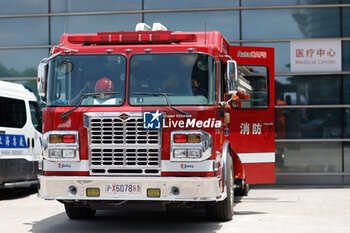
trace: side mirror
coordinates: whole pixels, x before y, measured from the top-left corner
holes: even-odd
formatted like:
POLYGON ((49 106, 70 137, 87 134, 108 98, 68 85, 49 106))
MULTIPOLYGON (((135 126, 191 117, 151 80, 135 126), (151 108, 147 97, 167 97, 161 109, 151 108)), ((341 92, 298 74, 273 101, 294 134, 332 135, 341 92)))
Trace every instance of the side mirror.
POLYGON ((228 94, 232 95, 237 93, 238 87, 238 73, 237 62, 233 60, 230 60, 226 61, 227 66, 226 67, 226 79, 228 94))
POLYGON ((49 66, 48 63, 42 62, 41 62, 38 67, 38 72, 37 87, 38 95, 40 96, 40 100, 43 102, 45 101, 46 97, 46 83, 48 74, 48 70, 49 66))

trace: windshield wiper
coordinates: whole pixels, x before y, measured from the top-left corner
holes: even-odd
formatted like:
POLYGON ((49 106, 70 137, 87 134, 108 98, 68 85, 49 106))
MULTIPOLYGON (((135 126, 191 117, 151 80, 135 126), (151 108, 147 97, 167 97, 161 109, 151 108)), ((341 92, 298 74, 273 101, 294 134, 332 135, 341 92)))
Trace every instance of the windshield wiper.
POLYGON ((63 119, 67 118, 69 114, 73 112, 79 107, 80 107, 83 100, 86 96, 94 96, 107 95, 118 94, 121 92, 101 92, 99 93, 90 93, 80 94, 81 97, 82 95, 82 97, 78 105, 75 107, 65 112, 60 115, 60 118, 63 119))
POLYGON ((185 117, 189 117, 192 116, 188 113, 176 108, 171 105, 169 99, 169 95, 173 95, 173 93, 156 93, 140 92, 136 92, 133 94, 140 95, 145 95, 160 96, 164 96, 166 99, 167 104, 170 108, 179 113, 185 116, 185 117))

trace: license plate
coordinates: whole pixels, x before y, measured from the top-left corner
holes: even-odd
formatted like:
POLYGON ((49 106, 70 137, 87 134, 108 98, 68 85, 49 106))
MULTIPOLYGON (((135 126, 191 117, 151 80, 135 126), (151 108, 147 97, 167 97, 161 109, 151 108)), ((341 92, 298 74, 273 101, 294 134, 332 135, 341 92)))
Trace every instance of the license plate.
POLYGON ((137 184, 121 183, 117 183, 113 184, 106 184, 106 191, 107 193, 124 194, 140 194, 141 192, 141 184, 137 184))

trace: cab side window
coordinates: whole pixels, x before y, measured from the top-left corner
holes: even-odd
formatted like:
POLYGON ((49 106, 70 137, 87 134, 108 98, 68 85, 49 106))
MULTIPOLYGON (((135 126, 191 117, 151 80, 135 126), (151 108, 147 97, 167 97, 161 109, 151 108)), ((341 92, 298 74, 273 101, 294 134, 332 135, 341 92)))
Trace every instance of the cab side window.
POLYGON ((269 104, 268 101, 268 71, 267 67, 263 66, 238 66, 239 84, 238 88, 240 92, 244 94, 244 99, 242 103, 242 108, 254 109, 257 108, 267 108, 269 104))
POLYGON ((38 105, 37 102, 31 101, 29 103, 31 116, 33 127, 40 132, 42 132, 42 119, 40 110, 38 105))
POLYGON ((0 127, 18 128, 22 128, 25 124, 27 119, 26 115, 25 102, 22 100, 15 99, 3 97, 0 97, 0 127))

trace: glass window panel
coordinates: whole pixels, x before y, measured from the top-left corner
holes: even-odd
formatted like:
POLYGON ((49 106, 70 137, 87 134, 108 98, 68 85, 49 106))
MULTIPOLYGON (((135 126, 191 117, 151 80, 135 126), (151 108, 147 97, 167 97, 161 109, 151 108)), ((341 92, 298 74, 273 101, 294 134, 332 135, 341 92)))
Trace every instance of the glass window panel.
POLYGON ((153 96, 152 93, 171 93, 168 98, 172 105, 210 105, 215 104, 215 80, 216 68, 214 58, 209 55, 192 53, 192 54, 163 54, 144 55, 144 54, 132 56, 130 62, 129 95, 129 103, 132 105, 167 105, 167 99, 162 96, 153 96))
POLYGON ((339 3, 340 0, 282 0, 284 1, 276 0, 263 0, 265 1, 257 0, 242 0, 242 6, 265 6, 284 5, 300 5, 319 4, 334 4, 339 3))
POLYGON ((145 0, 145 1, 144 5, 145 9, 171 9, 192 8, 200 8, 221 7, 229 7, 238 6, 239 4, 239 0, 218 0, 214 1, 210 0, 190 0, 192 1, 184 0, 171 1, 157 0, 145 0))
POLYGON ((342 172, 342 142, 320 142, 322 143, 314 142, 290 142, 286 143, 278 142, 276 145, 276 172, 342 172))
POLYGON ((142 21, 142 17, 141 14, 124 14, 122 15, 98 15, 78 16, 56 17, 51 17, 51 37, 52 41, 51 44, 58 44, 61 36, 64 32, 69 33, 91 33, 111 31, 134 31, 136 24, 142 21))
POLYGON ((48 44, 48 17, 42 17, 36 18, 0 18, 0 45, 3 46, 29 45, 39 45, 48 44))
POLYGON ((350 75, 346 75, 344 76, 343 89, 343 103, 346 104, 350 104, 350 75))
MULTIPOLYGON (((342 61, 343 71, 349 71, 350 69, 350 41, 343 41, 342 44, 342 61)), ((350 34, 349 32, 349 36, 350 38, 350 34)))
MULTIPOLYGON (((343 36, 346 37, 350 37, 350 8, 342 8, 342 13, 343 29, 343 36)), ((350 1, 349 2, 350 4, 350 1)))
POLYGON ((207 31, 212 31, 216 30, 221 32, 228 40, 239 40, 239 15, 238 11, 213 11, 211 12, 191 12, 169 13, 146 13, 144 17, 147 24, 151 25, 155 22, 160 22, 164 25, 170 30, 175 31, 205 31, 205 24, 207 31), (230 22, 228 24, 222 22, 230 22))
POLYGON ((40 64, 41 59, 48 56, 48 49, 16 49, 12 50, 0 50, 0 77, 37 77, 37 69, 39 62, 40 64))
POLYGON ((13 98, 0 97, 0 127, 22 128, 25 124, 27 119, 26 113, 25 104, 24 100, 13 99, 13 98))
POLYGON ((126 68, 126 56, 116 54, 110 55, 65 55, 59 56, 51 60, 49 63, 47 94, 47 106, 74 105, 80 104, 81 105, 119 105, 124 104, 126 68), (92 93, 98 93, 95 95, 88 95, 92 93), (109 92, 111 94, 105 94, 109 92))
POLYGON ((48 0, 29 0, 31 1, 25 0, 1 0, 0 3, 0 14, 22 14, 43 13, 47 13, 48 11, 48 0))
POLYGON ((344 143, 344 172, 350 172, 350 143, 346 142, 348 143, 344 143))
POLYGON ((344 120, 343 124, 344 128, 344 138, 350 138, 350 109, 344 109, 344 120))
POLYGON ((40 132, 42 132, 42 120, 41 111, 40 111, 38 103, 33 101, 29 101, 29 105, 30 109, 32 123, 35 129, 39 131, 40 132))
POLYGON ((85 12, 108 11, 131 10, 142 10, 142 0, 127 0, 129 1, 121 0, 64 0, 66 1, 58 0, 51 0, 51 12, 55 13, 58 12, 85 12))
POLYGON ((244 108, 248 108, 252 109, 257 108, 267 108, 268 104, 268 95, 267 90, 268 82, 267 84, 268 78, 267 79, 268 72, 267 67, 263 66, 238 66, 239 78, 244 78, 238 82, 242 85, 239 85, 239 89, 244 90, 244 93, 247 93, 249 97, 246 101, 243 101, 241 107, 244 108))
POLYGON ((307 108, 303 109, 289 108, 282 108, 276 109, 276 139, 302 139, 313 138, 317 139, 330 138, 342 138, 342 129, 341 131, 342 123, 342 109, 321 109, 307 108))
POLYGON ((341 104, 341 76, 275 76, 276 105, 310 105, 333 104, 341 104))
POLYGON ((251 10, 242 11, 242 39, 271 39, 308 38, 339 37, 340 35, 339 24, 340 26, 339 17, 339 8, 320 9, 297 9, 251 10))
POLYGON ((290 72, 290 43, 288 42, 279 42, 277 43, 243 43, 244 46, 250 46, 267 47, 271 47, 275 48, 275 72, 290 72))

